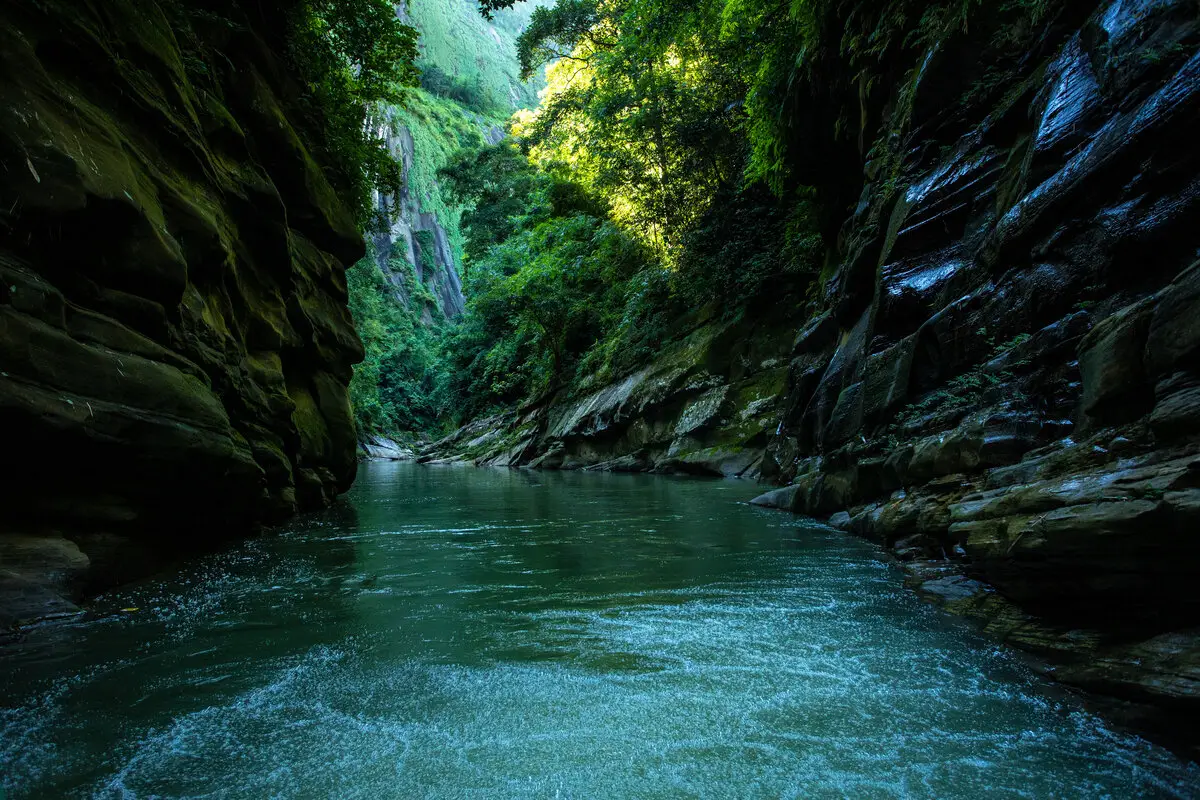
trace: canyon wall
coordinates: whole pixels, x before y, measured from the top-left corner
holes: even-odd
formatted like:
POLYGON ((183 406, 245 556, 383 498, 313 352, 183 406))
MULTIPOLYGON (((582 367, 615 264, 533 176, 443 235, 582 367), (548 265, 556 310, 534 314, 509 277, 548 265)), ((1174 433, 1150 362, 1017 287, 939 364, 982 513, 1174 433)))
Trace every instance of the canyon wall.
POLYGON ((1156 709, 1139 711, 1195 740, 1188 718, 1200 702, 1200 605, 1192 588, 1200 570, 1200 356, 1200 237, 1195 226, 1200 204, 1200 63, 1197 8, 1190 3, 1119 0, 1103 4, 1074 29, 1059 21, 1036 36, 1031 47, 980 85, 979 70, 962 67, 963 54, 988 51, 965 35, 931 50, 901 89, 885 135, 867 163, 861 200, 845 231, 848 249, 820 310, 795 340, 781 427, 765 458, 762 473, 790 486, 763 501, 830 521, 879 541, 910 563, 915 585, 956 610, 978 617, 997 635, 1052 658, 1058 678, 1156 709), (981 97, 972 103, 954 101, 974 88, 981 97))
POLYGON ((71 3, 20 1, 0 9, 0 274, 0 421, 7 467, 0 517, 0 622, 12 622, 62 606, 79 593, 143 573, 157 555, 244 532, 254 525, 328 503, 355 478, 355 431, 346 388, 362 350, 346 306, 345 268, 365 253, 354 220, 312 153, 299 91, 264 31, 280 31, 284 21, 264 18, 263 5, 226 3, 218 10, 130 0, 71 3))

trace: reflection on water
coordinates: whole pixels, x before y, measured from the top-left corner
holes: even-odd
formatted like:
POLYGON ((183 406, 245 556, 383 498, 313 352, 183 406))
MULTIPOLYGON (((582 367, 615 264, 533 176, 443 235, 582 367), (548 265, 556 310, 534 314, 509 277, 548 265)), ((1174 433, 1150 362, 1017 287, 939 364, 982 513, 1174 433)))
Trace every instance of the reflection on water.
POLYGON ((1138 739, 1114 732, 1022 667, 1016 658, 903 590, 898 572, 871 545, 790 517, 742 505, 755 488, 740 482, 370 464, 352 492, 333 510, 97 601, 94 622, 37 630, 19 650, 0 655, 0 770, 11 797, 630 797, 1181 797, 1195 794, 1200 770, 1138 739))

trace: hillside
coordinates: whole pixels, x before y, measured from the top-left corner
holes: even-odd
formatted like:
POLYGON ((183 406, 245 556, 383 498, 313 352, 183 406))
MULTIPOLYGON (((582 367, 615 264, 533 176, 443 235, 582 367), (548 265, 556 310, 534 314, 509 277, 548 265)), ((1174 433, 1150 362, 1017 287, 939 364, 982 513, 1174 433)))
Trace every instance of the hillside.
POLYGON ((376 453, 396 452, 391 439, 411 439, 439 427, 437 404, 440 341, 446 324, 464 312, 462 207, 440 185, 437 174, 461 151, 475 149, 502 137, 510 114, 535 103, 539 80, 520 81, 515 42, 534 6, 502 10, 489 22, 482 18, 475 3, 464 0, 416 0, 398 12, 403 20, 417 28, 421 87, 408 91, 404 104, 379 104, 372 112, 372 124, 390 154, 401 166, 402 188, 399 195, 377 194, 377 206, 385 226, 369 235, 370 255, 350 272, 351 307, 366 349, 366 357, 356 370, 352 390, 361 440, 376 453))

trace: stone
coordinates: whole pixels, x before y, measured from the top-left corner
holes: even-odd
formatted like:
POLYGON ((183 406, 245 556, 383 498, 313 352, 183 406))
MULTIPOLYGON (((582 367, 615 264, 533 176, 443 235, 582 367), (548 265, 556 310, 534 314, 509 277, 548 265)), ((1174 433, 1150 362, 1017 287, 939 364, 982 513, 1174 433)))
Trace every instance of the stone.
POLYGON ((914 333, 886 350, 869 356, 864 367, 862 416, 867 419, 875 419, 881 414, 902 404, 908 395, 913 354, 916 344, 916 337, 914 333))
POLYGON ((989 589, 987 585, 979 581, 956 575, 926 581, 918 585, 918 592, 935 597, 939 603, 947 604, 975 599, 988 593, 989 589))
POLYGON ((922 439, 915 445, 912 458, 907 469, 907 479, 912 482, 925 482, 941 476, 973 471, 982 463, 981 453, 984 442, 984 427, 975 420, 968 420, 951 431, 922 439))
POLYGON ((827 522, 832 527, 842 531, 849 531, 851 523, 851 515, 846 511, 840 511, 830 516, 827 522))
POLYGON ((1200 706, 1200 630, 1192 629, 1165 633, 1136 643, 1105 648, 1084 664, 1068 667, 1065 676, 1072 684, 1118 696, 1158 700, 1180 705, 1192 715, 1200 706))
POLYGON ((828 312, 823 312, 812 319, 797 335, 793 344, 792 355, 798 356, 810 353, 818 353, 827 349, 836 342, 838 330, 837 323, 832 314, 828 312))
POLYGON ((794 511, 798 487, 793 485, 769 491, 760 495, 749 501, 753 505, 789 511, 794 511))
POLYGON ((1153 304, 1148 299, 1124 308, 1096 325, 1079 345, 1079 360, 1083 381, 1081 406, 1085 414, 1108 423, 1123 422, 1136 418, 1147 409, 1152 390, 1147 377, 1143 356, 1154 310, 1153 304))
POLYGON ((885 491, 893 491, 907 485, 908 467, 912 460, 915 450, 913 446, 909 445, 897 449, 888 454, 884 462, 882 486, 885 491))
POLYGON ((685 407, 676 424, 674 433, 676 437, 688 435, 705 427, 714 424, 719 417, 722 406, 729 392, 729 385, 723 385, 703 393, 685 407))
POLYGON ((82 613, 78 607, 52 588, 43 583, 0 569, 0 635, 9 630, 43 620, 82 613))
POLYGON ((1146 346, 1146 362, 1149 373, 1155 376, 1164 375, 1180 367, 1194 364, 1200 347, 1200 263, 1196 263, 1186 270, 1158 296, 1149 325, 1146 346))
POLYGON ((1159 439, 1168 440, 1200 432, 1200 378, 1189 373, 1177 373, 1172 379, 1161 382, 1155 392, 1158 396, 1148 420, 1151 428, 1159 439))
POLYGON ((1137 448, 1136 443, 1132 440, 1125 436, 1118 435, 1108 443, 1107 448, 1114 456, 1122 457, 1136 452, 1137 448))
POLYGON ((385 437, 375 436, 369 436, 361 445, 362 449, 367 458, 378 460, 396 461, 405 460, 414 460, 415 454, 411 449, 404 447, 392 440, 385 437))
MULTIPOLYGON (((168 4, 114 0, 99 8, 50 0, 31 13, 7 6, 0 10, 0 35, 11 44, 0 51, 0 165, 9 177, 0 188, 6 221, 0 256, 0 416, 4 421, 6 459, 21 466, 5 488, 24 501, 0 508, 0 533, 27 531, 29 520, 75 537, 109 532, 170 553, 276 521, 299 507, 318 508, 348 487, 355 475, 356 436, 347 393, 353 366, 364 354, 347 307, 346 269, 366 252, 352 214, 314 154, 324 132, 311 128, 283 54, 271 52, 274 35, 232 3, 222 58, 194 84, 168 4), (106 76, 92 82, 71 77, 93 73, 106 76)), ((88 590, 100 589, 116 571, 98 571, 86 568, 88 590)), ((79 551, 89 559, 94 540, 79 551)))
POLYGON ((894 553, 899 560, 906 561, 934 558, 944 555, 944 550, 939 540, 927 534, 916 534, 896 540, 892 545, 894 553))
POLYGON ((951 527, 951 535, 962 540, 973 565, 1010 599, 1046 614, 1068 614, 1104 617, 1119 607, 1125 615, 1147 612, 1163 594, 1174 595, 1164 583, 1147 592, 1147 577, 1158 574, 1160 581, 1191 568, 1168 557, 1172 546, 1164 526, 1159 527, 1159 503, 1154 500, 1132 500, 1124 502, 1102 502, 1073 505, 1034 515, 1022 515, 980 521, 956 522, 951 527), (1131 602, 1131 593, 1141 592, 1137 602, 1131 602))

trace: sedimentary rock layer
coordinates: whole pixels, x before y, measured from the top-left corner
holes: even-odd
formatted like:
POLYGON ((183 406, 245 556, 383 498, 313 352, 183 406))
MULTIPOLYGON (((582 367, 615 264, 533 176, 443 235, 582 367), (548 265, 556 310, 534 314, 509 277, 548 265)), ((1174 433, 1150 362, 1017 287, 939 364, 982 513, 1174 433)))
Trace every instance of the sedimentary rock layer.
POLYGON ((884 137, 866 167, 862 198, 848 228, 849 250, 817 316, 795 341, 783 423, 762 469, 790 486, 763 502, 819 517, 883 543, 913 565, 914 583, 957 610, 977 616, 998 635, 1052 657, 1060 678, 1158 709, 1157 721, 1196 742, 1191 718, 1200 699, 1200 609, 1193 588, 1200 573, 1200 445, 1200 271, 1196 222, 1200 207, 1200 61, 1195 7, 1173 2, 1108 2, 1070 25, 1071 6, 1033 35, 1011 63, 989 65, 1001 77, 969 103, 949 102, 980 69, 960 62, 964 41, 935 45, 899 95, 884 137))
POLYGON ((355 437, 346 386, 362 350, 346 307, 345 268, 365 251, 353 219, 313 156, 296 86, 279 56, 255 30, 266 24, 230 1, 203 12, 153 0, 64 3, 19 0, 0 12, 0 319, 0 428, 3 432, 6 472, 0 541, 0 574, 10 590, 0 601, 9 619, 25 616, 14 597, 35 600, 43 588, 70 596, 91 584, 136 575, 147 551, 182 547, 248 530, 253 524, 324 504, 353 481, 355 437))

